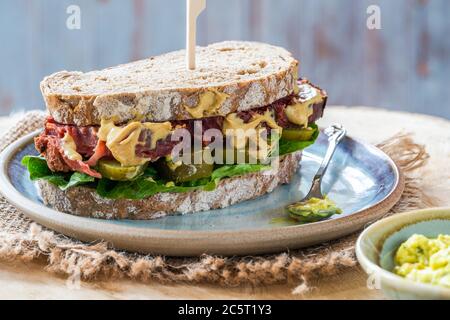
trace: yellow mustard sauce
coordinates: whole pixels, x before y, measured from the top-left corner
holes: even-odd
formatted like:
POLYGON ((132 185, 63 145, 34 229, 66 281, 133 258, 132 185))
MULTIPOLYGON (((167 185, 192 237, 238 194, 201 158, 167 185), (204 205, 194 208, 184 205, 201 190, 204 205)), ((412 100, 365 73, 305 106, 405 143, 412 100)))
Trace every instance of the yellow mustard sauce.
POLYGON ((107 146, 116 160, 121 163, 122 166, 136 166, 144 164, 149 161, 148 159, 139 157, 136 154, 136 146, 140 144, 139 139, 142 130, 146 129, 150 130, 152 135, 151 142, 151 147, 153 150, 156 146, 157 141, 164 139, 172 132, 172 126, 170 122, 158 123, 152 123, 131 122, 124 126, 116 126, 112 120, 102 120, 100 128, 97 135, 100 140, 105 141, 107 146))
POLYGON ((76 145, 72 137, 69 133, 66 132, 62 140, 61 141, 61 145, 64 152, 65 156, 71 160, 76 161, 81 161, 83 160, 81 155, 76 151, 76 145))
POLYGON ((276 129, 281 135, 282 129, 276 122, 272 111, 268 110, 263 114, 254 114, 250 122, 246 123, 235 113, 230 113, 225 119, 223 127, 223 133, 228 136, 232 136, 232 140, 233 147, 237 149, 241 149, 245 147, 247 143, 249 136, 249 130, 255 130, 264 122, 272 129, 276 129))
POLYGON ((229 96, 227 94, 220 92, 216 90, 211 90, 203 93, 199 95, 199 100, 197 106, 191 107, 185 106, 186 111, 193 117, 196 119, 202 118, 205 116, 214 115, 217 111, 222 105, 229 96))
POLYGON ((306 128, 308 127, 308 119, 314 113, 313 106, 314 104, 319 103, 323 100, 323 96, 318 92, 318 90, 312 87, 308 84, 304 84, 299 87, 300 98, 295 99, 294 103, 286 107, 285 112, 286 116, 290 122, 303 127, 306 128))
POLYGON ((400 246, 396 253, 395 260, 396 265, 394 272, 398 275, 413 281, 441 286, 450 288, 450 235, 440 235, 434 239, 430 239, 422 235, 415 234, 400 246))

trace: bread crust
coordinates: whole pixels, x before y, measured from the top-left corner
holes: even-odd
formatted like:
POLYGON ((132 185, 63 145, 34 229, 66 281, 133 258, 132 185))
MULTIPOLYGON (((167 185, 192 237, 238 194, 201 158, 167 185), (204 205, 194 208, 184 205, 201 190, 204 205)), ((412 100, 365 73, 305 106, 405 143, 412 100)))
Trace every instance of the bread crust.
POLYGON ((228 41, 211 45, 207 47, 197 47, 197 53, 200 67, 193 72, 185 70, 183 50, 107 69, 85 73, 62 71, 46 77, 41 83, 41 90, 51 116, 59 123, 83 126, 100 124, 102 118, 112 119, 117 123, 123 123, 132 120, 155 121, 184 120, 193 118, 186 108, 197 106, 202 93, 213 91, 226 94, 227 98, 220 107, 207 116, 225 116, 231 112, 242 111, 267 105, 291 94, 294 90, 298 72, 298 62, 284 49, 266 44, 251 42, 228 41))
POLYGON ((163 217, 168 215, 183 214, 222 208, 244 201, 256 198, 272 191, 279 185, 290 183, 300 165, 301 151, 284 156, 280 158, 279 169, 249 174, 222 180, 214 191, 203 191, 199 190, 183 193, 160 193, 146 199, 138 200, 117 199, 117 200, 101 198, 93 189, 86 187, 74 187, 64 191, 45 180, 38 181, 39 190, 44 203, 59 211, 79 216, 107 219, 117 219, 150 220, 163 217))

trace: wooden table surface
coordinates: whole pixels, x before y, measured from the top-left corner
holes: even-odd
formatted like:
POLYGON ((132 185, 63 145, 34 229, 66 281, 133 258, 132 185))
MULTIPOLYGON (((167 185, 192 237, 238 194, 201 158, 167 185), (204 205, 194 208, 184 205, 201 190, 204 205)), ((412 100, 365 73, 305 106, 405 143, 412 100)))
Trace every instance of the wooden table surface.
MULTIPOLYGON (((312 292, 303 297, 291 294, 292 287, 282 286, 283 285, 253 288, 223 288, 201 285, 178 285, 144 284, 126 280, 103 283, 82 283, 80 288, 71 288, 66 285, 65 279, 45 272, 42 265, 37 263, 0 262, 0 299, 141 299, 298 299, 302 298, 313 299, 382 299, 383 295, 377 290, 369 290, 366 286, 366 275, 359 268, 328 278, 318 280, 312 292)), ((370 143, 377 143, 390 137, 399 132, 413 132, 415 141, 425 145, 431 157, 426 167, 417 172, 423 178, 422 187, 439 200, 441 206, 450 206, 450 121, 424 115, 404 113, 364 107, 332 107, 328 108, 325 119, 321 120, 320 125, 324 126, 334 123, 341 123, 346 126, 350 135, 370 143)), ((16 116, 0 118, 0 132, 6 130, 16 116)))

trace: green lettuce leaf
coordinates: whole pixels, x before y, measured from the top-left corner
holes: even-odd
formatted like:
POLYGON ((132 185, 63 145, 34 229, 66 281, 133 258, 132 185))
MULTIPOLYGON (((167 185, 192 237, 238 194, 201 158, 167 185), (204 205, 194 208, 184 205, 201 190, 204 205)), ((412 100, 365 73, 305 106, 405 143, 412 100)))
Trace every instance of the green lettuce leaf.
POLYGON ((255 164, 239 164, 237 165, 226 165, 214 170, 209 179, 202 179, 180 185, 176 185, 172 182, 168 182, 156 179, 152 176, 146 174, 134 180, 117 182, 106 179, 102 179, 98 181, 96 192, 101 196, 110 199, 142 199, 147 198, 157 193, 171 192, 174 193, 181 193, 199 189, 207 191, 214 191, 221 179, 237 176, 269 169, 270 166, 255 164))
POLYGON ((33 156, 25 156, 22 160, 22 164, 27 168, 30 174, 30 180, 35 181, 41 179, 46 180, 59 187, 60 189, 65 190, 72 187, 80 185, 94 182, 95 178, 90 176, 83 173, 76 172, 70 173, 66 173, 52 172, 48 167, 45 159, 41 157, 33 156))
POLYGON ((95 178, 83 173, 78 172, 74 172, 70 177, 70 178, 67 184, 67 185, 60 189, 64 190, 68 189, 68 188, 84 184, 91 183, 95 182, 95 178))
POLYGON ((210 190, 210 189, 214 190, 222 179, 234 177, 262 171, 268 170, 272 167, 270 165, 256 164, 237 164, 235 165, 225 165, 213 171, 210 183, 203 190, 210 190))
POLYGON ((99 179, 96 190, 100 196, 111 199, 143 199, 151 196, 157 193, 172 192, 185 192, 199 188, 197 187, 190 187, 176 186, 172 183, 155 180, 151 177, 142 176, 132 181, 113 181, 106 179, 99 179))

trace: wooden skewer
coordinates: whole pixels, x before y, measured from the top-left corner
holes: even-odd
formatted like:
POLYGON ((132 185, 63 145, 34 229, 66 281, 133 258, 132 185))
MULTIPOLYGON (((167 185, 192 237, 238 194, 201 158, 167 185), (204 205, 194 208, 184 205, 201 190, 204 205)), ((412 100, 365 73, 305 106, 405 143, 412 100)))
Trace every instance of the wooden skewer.
POLYGON ((187 5, 186 44, 186 58, 187 68, 190 70, 194 70, 196 67, 196 59, 195 55, 196 43, 196 27, 197 19, 201 12, 205 10, 206 6, 206 0, 187 0, 187 5))

